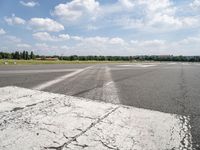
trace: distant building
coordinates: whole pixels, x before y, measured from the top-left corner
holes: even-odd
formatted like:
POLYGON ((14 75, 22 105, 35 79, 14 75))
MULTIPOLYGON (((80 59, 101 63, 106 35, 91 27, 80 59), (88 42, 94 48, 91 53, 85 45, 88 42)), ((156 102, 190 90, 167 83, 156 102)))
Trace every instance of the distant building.
POLYGON ((54 61, 58 61, 59 59, 57 57, 53 58, 49 57, 46 57, 42 58, 36 58, 36 60, 41 60, 54 61))

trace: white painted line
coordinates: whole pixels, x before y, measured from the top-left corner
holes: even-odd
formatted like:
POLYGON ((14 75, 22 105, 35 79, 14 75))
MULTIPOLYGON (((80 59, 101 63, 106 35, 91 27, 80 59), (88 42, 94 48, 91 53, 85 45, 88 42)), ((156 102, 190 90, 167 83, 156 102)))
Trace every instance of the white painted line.
POLYGON ((137 67, 122 67, 124 68, 120 67, 119 68, 115 67, 116 68, 112 67, 114 68, 110 68, 110 70, 118 71, 119 70, 131 70, 129 69, 133 70, 132 69, 136 70, 140 70, 145 68, 137 67))
POLYGON ((50 69, 46 70, 14 70, 0 71, 0 74, 11 74, 26 73, 42 73, 57 72, 66 72, 70 71, 68 72, 79 70, 77 69, 54 69, 48 70, 50 69))
POLYGON ((166 64, 171 65, 175 65, 179 63, 171 62, 166 64))
POLYGON ((111 102, 109 103, 119 104, 120 102, 118 92, 115 83, 112 78, 111 71, 110 73, 110 68, 107 67, 109 66, 105 66, 98 68, 98 67, 96 68, 91 72, 88 73, 94 75, 98 75, 96 77, 97 82, 96 81, 93 83, 96 84, 95 88, 93 88, 90 90, 86 92, 85 92, 83 97, 88 97, 86 98, 92 99, 101 100, 105 102, 111 102), (102 83, 99 85, 97 85, 97 83, 98 82, 102 83), (97 80, 101 79, 101 81, 99 81, 97 80))
POLYGON ((149 67, 158 66, 154 64, 136 64, 134 65, 119 65, 117 66, 124 67, 140 67, 144 68, 149 67))
POLYGON ((140 64, 142 65, 138 65, 138 67, 145 67, 143 68, 148 67, 158 66, 156 65, 144 65, 140 64))
POLYGON ((83 69, 79 69, 76 71, 65 75, 57 78, 53 80, 47 82, 34 87, 32 89, 38 90, 42 90, 53 85, 62 81, 66 79, 74 76, 86 70, 87 69, 91 68, 92 67, 87 67, 83 69))
POLYGON ((106 66, 105 70, 105 74, 107 78, 108 82, 103 85, 103 96, 102 98, 104 101, 116 104, 119 104, 120 102, 117 89, 115 83, 112 78, 111 71, 110 73, 110 68, 106 66))

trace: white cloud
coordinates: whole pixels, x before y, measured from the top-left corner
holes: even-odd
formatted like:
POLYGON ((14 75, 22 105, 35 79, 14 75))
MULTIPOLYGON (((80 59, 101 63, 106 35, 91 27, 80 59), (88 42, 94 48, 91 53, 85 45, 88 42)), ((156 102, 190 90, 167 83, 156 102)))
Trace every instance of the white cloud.
POLYGON ((116 44, 123 45, 125 44, 125 41, 122 39, 118 37, 114 38, 111 38, 109 42, 112 44, 116 44))
POLYGON ((67 50, 70 48, 68 46, 64 45, 59 47, 62 49, 67 50))
POLYGON ((23 19, 19 17, 16 17, 15 14, 11 14, 13 15, 10 17, 4 17, 4 21, 5 20, 7 24, 12 25, 22 25, 26 23, 27 22, 23 19))
POLYGON ((147 47, 151 46, 156 48, 158 46, 164 45, 165 43, 165 41, 161 40, 150 40, 148 41, 142 41, 138 44, 141 46, 147 46, 147 47))
POLYGON ((134 54, 135 55, 167 55, 172 54, 170 50, 171 50, 170 47, 170 43, 166 42, 168 41, 162 40, 154 39, 152 40, 131 40, 129 44, 127 49, 129 49, 130 53, 134 54))
MULTIPOLYGON (((193 27, 198 27, 200 23, 200 17, 196 16, 186 16, 178 14, 179 9, 177 5, 174 4, 172 0, 117 0, 117 2, 110 4, 101 4, 96 0, 73 0, 64 4, 60 4, 55 7, 51 15, 57 16, 65 25, 70 25, 77 26, 79 22, 84 29, 91 30, 96 30, 100 28, 113 27, 119 27, 122 29, 138 29, 142 31, 163 32, 193 27), (98 27, 97 27, 92 24, 98 24, 98 27)), ((199 3, 195 2, 200 0, 193 0, 196 5, 199 3)))
POLYGON ((115 18, 111 21, 116 25, 122 27, 124 29, 134 29, 132 28, 141 29, 145 29, 143 28, 147 25, 145 25, 145 21, 141 19, 137 19, 131 18, 127 16, 119 18, 115 18))
POLYGON ((89 25, 85 28, 90 31, 95 30, 99 29, 98 28, 98 27, 93 25, 89 25))
POLYGON ((166 14, 170 14, 174 13, 175 8, 176 10, 175 5, 174 7, 172 1, 168 0, 136 0, 136 3, 143 6, 147 9, 147 11, 151 13, 156 12, 162 12, 166 14))
POLYGON ((44 48, 48 48, 48 45, 45 43, 36 43, 35 46, 37 47, 44 48))
MULTIPOLYGON (((77 39, 77 43, 73 45, 69 46, 64 44, 54 45, 52 45, 53 43, 36 43, 34 49, 39 50, 44 54, 47 54, 45 53, 56 55, 54 54, 71 55, 76 55, 74 54, 83 55, 172 55, 170 54, 177 55, 188 55, 191 53, 187 50, 191 48, 195 52, 195 54, 199 54, 198 50, 199 46, 199 42, 200 40, 199 36, 193 37, 189 37, 183 40, 178 41, 170 42, 163 40, 158 39, 148 40, 130 40, 129 42, 119 37, 112 37, 114 38, 106 37, 102 37, 98 36, 94 37, 88 37, 70 36, 70 39, 73 40, 77 39)), ((58 41, 58 36, 51 36, 50 41, 51 42, 52 39, 56 41, 58 41)), ((46 36, 42 38, 48 38, 48 36, 46 36)), ((59 36, 62 37, 69 37, 67 36, 59 36)), ((38 40, 42 41, 41 38, 38 40)))
POLYGON ((28 2, 20 1, 20 4, 24 5, 22 6, 31 7, 36 7, 34 6, 39 5, 39 3, 37 2, 32 1, 28 2))
POLYGON ((33 36, 35 39, 45 41, 54 41, 55 40, 49 33, 45 32, 37 32, 39 33, 34 33, 33 36))
POLYGON ((15 36, 11 35, 7 35, 5 38, 10 42, 19 43, 21 42, 21 39, 15 36))
POLYGON ((126 7, 129 8, 129 9, 134 7, 135 6, 133 2, 134 1, 128 0, 119 0, 120 4, 121 4, 126 7))
POLYGON ((33 36, 35 39, 43 41, 51 41, 52 42, 65 41, 70 39, 70 36, 67 34, 61 34, 57 36, 53 36, 46 32, 36 32, 38 33, 34 33, 33 36))
POLYGON ((61 55, 63 49, 64 52, 66 49, 60 48, 63 46, 51 45, 44 43, 36 43, 34 49, 36 52, 42 55, 61 55))
POLYGON ((49 18, 31 18, 28 23, 29 23, 30 28, 34 29, 33 30, 39 31, 43 31, 58 32, 64 30, 64 26, 61 24, 49 18))
POLYGON ((127 43, 121 38, 117 37, 112 38, 108 37, 94 36, 96 37, 85 37, 85 38, 77 36, 73 36, 69 37, 73 40, 74 40, 86 43, 102 44, 117 45, 123 45, 127 43))
MULTIPOLYGON (((111 38, 109 37, 99 37, 101 36, 90 37, 70 36, 71 41, 72 40, 76 40, 76 43, 68 45, 65 44, 67 43, 60 43, 55 45, 51 45, 54 44, 52 40, 52 35, 51 38, 48 36, 50 35, 44 34, 44 36, 35 36, 35 38, 39 38, 38 40, 42 41, 43 37, 45 39, 50 39, 50 41, 52 43, 48 43, 48 45, 45 43, 39 43, 35 44, 36 49, 38 50, 42 50, 49 53, 54 55, 56 53, 64 55, 76 55, 74 54, 83 55, 118 55, 122 54, 122 56, 125 51, 126 53, 126 45, 121 45, 121 42, 124 41, 124 40, 118 37, 111 38)), ((60 36, 56 36, 56 40, 57 42, 57 38, 60 36)), ((54 41, 55 37, 55 35, 53 39, 54 41)), ((50 42, 48 41, 46 41, 46 42, 50 42)))
POLYGON ((79 37, 80 40, 76 41, 79 42, 73 46, 74 47, 69 48, 74 54, 85 55, 123 55, 127 54, 126 48, 127 44, 122 38, 116 37, 110 38, 112 37, 107 37, 95 36, 93 37, 79 37))
POLYGON ((194 27, 198 27, 200 23, 199 18, 200 17, 196 15, 191 16, 177 15, 178 6, 177 5, 175 6, 171 0, 133 0, 135 1, 127 0, 118 0, 118 2, 113 5, 111 5, 111 8, 115 8, 110 11, 105 11, 105 13, 101 13, 106 17, 109 16, 110 20, 107 24, 111 24, 117 27, 120 27, 124 29, 138 29, 142 31, 151 31, 155 32, 156 30, 160 32, 180 29, 194 27), (123 6, 130 7, 129 11, 124 10, 123 6))
POLYGON ((179 29, 183 28, 192 27, 192 26, 194 27, 198 25, 199 24, 199 20, 197 18, 193 17, 179 17, 179 18, 174 16, 166 15, 162 15, 158 13, 155 16, 154 14, 154 18, 151 18, 153 19, 149 21, 149 25, 151 26, 155 26, 156 27, 160 26, 168 28, 168 27, 172 27, 172 31, 174 29, 179 29))
POLYGON ((142 40, 144 41, 132 40, 130 41, 130 45, 128 46, 133 47, 137 47, 139 49, 157 49, 161 47, 165 47, 166 41, 162 40, 159 40, 156 39, 152 40, 142 40))
POLYGON ((195 36, 191 37, 188 37, 178 42, 180 44, 190 44, 188 45, 196 43, 200 43, 200 36, 195 36))
POLYGON ((72 40, 81 41, 83 38, 79 36, 71 36, 71 38, 72 40))
POLYGON ((99 9, 99 2, 98 2, 95 0, 75 0, 68 2, 65 4, 60 4, 55 7, 53 13, 51 14, 58 17, 62 20, 67 21, 75 21, 81 18, 81 17, 90 15, 91 19, 94 19, 95 17, 95 15, 99 9))
POLYGON ((70 38, 71 37, 67 34, 60 34, 59 36, 58 34, 58 39, 65 40, 69 40, 70 38))
POLYGON ((82 42, 85 42, 88 43, 86 42, 90 43, 101 44, 105 43, 109 41, 109 38, 107 37, 103 37, 98 36, 94 37, 89 37, 82 39, 82 42))
POLYGON ((200 0, 193 0, 192 4, 191 2, 190 5, 193 9, 199 9, 200 7, 200 0))
POLYGON ((5 30, 1 28, 0 29, 0 35, 2 35, 6 34, 5 30))
POLYGON ((19 43, 18 45, 17 43, 17 47, 24 48, 28 48, 32 47, 28 44, 23 43, 19 43))

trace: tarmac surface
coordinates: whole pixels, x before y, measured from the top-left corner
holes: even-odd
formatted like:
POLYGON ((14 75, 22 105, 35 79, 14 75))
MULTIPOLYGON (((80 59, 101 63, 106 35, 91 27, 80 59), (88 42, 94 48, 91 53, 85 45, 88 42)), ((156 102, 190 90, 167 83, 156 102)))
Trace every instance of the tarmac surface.
POLYGON ((196 63, 169 63, 164 63, 118 64, 104 64, 98 65, 94 64, 80 65, 45 65, 23 66, 0 66, 0 87, 9 86, 16 86, 56 93, 96 100, 118 104, 118 103, 139 108, 173 114, 186 116, 181 119, 182 122, 187 122, 187 125, 191 132, 193 148, 199 148, 200 142, 200 68, 200 64, 196 63))
POLYGON ((0 88, 0 150, 27 150, 31 149, 36 150, 48 150, 52 149, 57 150, 95 150, 108 150, 112 149, 117 150, 151 150, 184 149, 191 150, 193 149, 192 140, 189 123, 189 118, 186 116, 166 113, 116 104, 106 103, 87 99, 40 91, 10 86, 0 88))

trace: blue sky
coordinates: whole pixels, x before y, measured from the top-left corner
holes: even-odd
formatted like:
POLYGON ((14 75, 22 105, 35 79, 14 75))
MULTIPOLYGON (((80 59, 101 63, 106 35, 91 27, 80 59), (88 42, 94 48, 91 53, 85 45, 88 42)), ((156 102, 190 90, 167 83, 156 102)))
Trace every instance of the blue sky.
POLYGON ((200 55, 200 0, 0 0, 0 50, 5 51, 26 50, 33 51, 38 54, 47 55, 120 55, 200 55))

